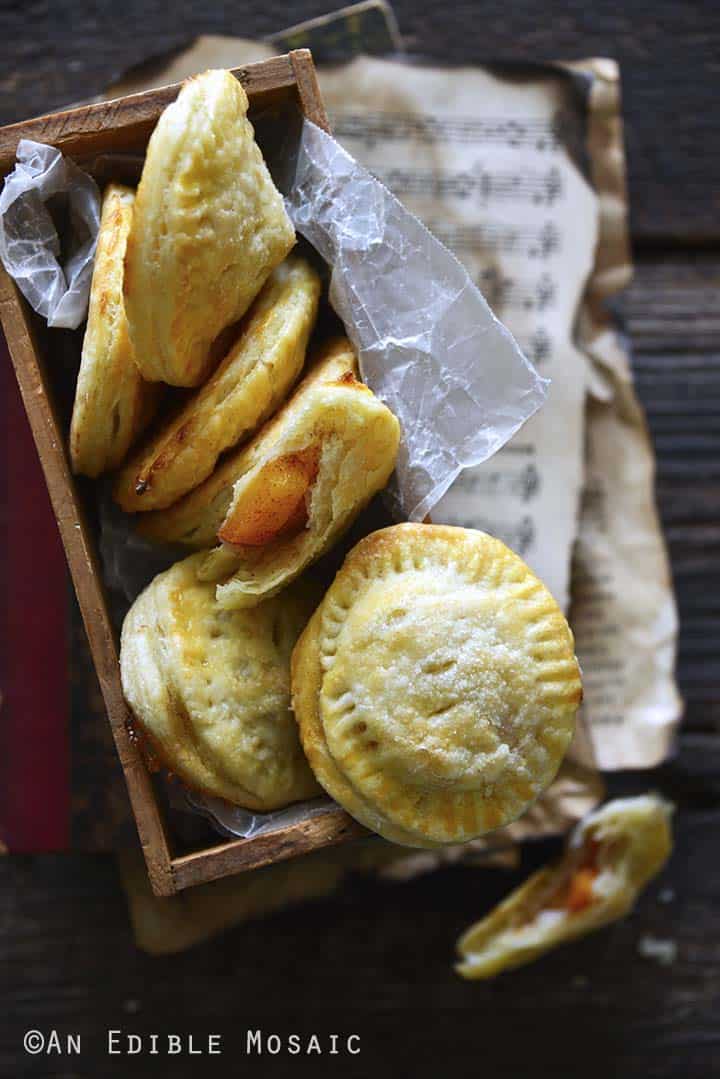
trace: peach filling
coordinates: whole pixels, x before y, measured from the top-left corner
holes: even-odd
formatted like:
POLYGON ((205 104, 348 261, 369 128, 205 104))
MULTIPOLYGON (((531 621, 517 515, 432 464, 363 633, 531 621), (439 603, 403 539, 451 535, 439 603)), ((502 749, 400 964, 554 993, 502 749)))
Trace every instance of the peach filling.
POLYGON ((562 910, 570 914, 577 913, 586 909, 591 905, 594 899, 593 890, 594 881, 598 876, 600 871, 597 865, 597 856, 599 845, 596 841, 591 841, 588 845, 583 862, 573 873, 569 879, 558 890, 545 905, 545 909, 562 910))
POLYGON ((218 537, 222 542, 235 546, 263 546, 280 537, 289 537, 300 532, 307 522, 306 496, 317 476, 320 453, 319 447, 311 446, 301 451, 284 455, 268 462, 257 474, 242 496, 237 507, 231 511, 218 532, 218 537))

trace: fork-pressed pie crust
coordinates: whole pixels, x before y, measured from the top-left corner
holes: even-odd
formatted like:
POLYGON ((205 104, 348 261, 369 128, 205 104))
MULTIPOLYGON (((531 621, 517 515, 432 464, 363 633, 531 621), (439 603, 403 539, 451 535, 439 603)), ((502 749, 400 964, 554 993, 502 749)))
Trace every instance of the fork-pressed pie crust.
POLYGON ((134 603, 123 623, 120 659, 123 691, 136 719, 162 763, 192 787, 254 810, 272 810, 318 794, 318 788, 303 756, 289 705, 289 665, 291 650, 313 607, 313 594, 301 583, 252 611, 224 611, 216 604, 213 586, 199 582, 195 571, 196 555, 183 560, 155 578, 134 603))
POLYGON ((499 541, 481 532, 439 525, 402 524, 373 533, 354 547, 294 650, 292 668, 293 705, 307 757, 321 785, 357 819, 390 840, 415 846, 462 842, 499 827, 518 817, 553 779, 570 742, 582 689, 570 628, 551 595, 518 556, 499 541))

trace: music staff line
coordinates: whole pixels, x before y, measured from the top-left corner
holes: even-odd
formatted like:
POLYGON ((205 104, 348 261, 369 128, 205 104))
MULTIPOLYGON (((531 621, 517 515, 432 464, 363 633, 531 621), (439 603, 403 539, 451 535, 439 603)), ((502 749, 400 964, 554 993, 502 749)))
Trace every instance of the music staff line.
POLYGON ((445 513, 449 523, 467 528, 480 529, 499 539, 524 558, 533 549, 537 536, 537 528, 534 519, 528 515, 524 516, 516 524, 508 524, 490 520, 481 516, 471 515, 455 515, 451 513, 445 513))
POLYGON ((463 471, 455 482, 454 489, 473 496, 481 495, 486 496, 509 495, 515 497, 526 503, 538 494, 541 484, 540 475, 535 464, 530 463, 519 471, 513 470, 489 469, 485 467, 463 471))
POLYGON ((454 224, 430 218, 425 220, 426 225, 435 236, 455 252, 470 251, 480 254, 484 251, 502 252, 509 254, 521 254, 529 258, 546 259, 560 251, 562 238, 560 231, 553 222, 547 221, 541 227, 519 226, 498 222, 488 222, 477 225, 454 224))
POLYGON ((399 198, 424 197, 437 199, 454 198, 464 201, 472 198, 483 204, 493 201, 523 201, 537 205, 554 206, 563 196, 563 181, 561 171, 554 166, 543 172, 517 172, 501 171, 493 172, 481 165, 476 165, 472 169, 443 174, 431 169, 412 169, 396 167, 374 170, 376 176, 383 183, 399 198))
POLYGON ((536 367, 540 368, 552 358, 552 340, 544 327, 540 326, 527 338, 517 337, 518 343, 527 357, 536 367))
POLYGON ((360 113, 338 109, 333 111, 331 118, 334 134, 338 139, 352 138, 361 140, 368 150, 388 141, 413 141, 425 144, 448 143, 503 145, 510 148, 531 147, 539 151, 557 151, 575 132, 578 125, 571 115, 558 111, 550 118, 534 118, 516 119, 468 116, 443 117, 392 112, 371 111, 360 113))

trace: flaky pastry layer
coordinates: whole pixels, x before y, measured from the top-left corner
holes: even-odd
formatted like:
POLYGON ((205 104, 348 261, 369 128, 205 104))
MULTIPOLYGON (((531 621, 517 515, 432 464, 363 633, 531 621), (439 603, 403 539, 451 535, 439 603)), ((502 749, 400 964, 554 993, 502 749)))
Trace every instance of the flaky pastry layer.
POLYGON ((561 944, 585 935, 626 915, 647 883, 661 870, 672 850, 671 806, 654 794, 611 801, 581 821, 571 836, 564 857, 557 863, 534 874, 488 915, 465 932, 458 943, 461 960, 457 968, 461 975, 470 979, 485 979, 533 961, 561 944))
POLYGON ((276 473, 298 464, 306 470, 297 495, 303 511, 294 528, 254 545, 223 542, 198 565, 202 579, 218 583, 218 603, 229 608, 250 606, 277 592, 330 547, 372 497, 386 484, 395 464, 400 434, 399 424, 388 408, 356 379, 357 363, 350 342, 342 338, 328 342, 293 396, 268 424, 243 448, 230 456, 205 483, 168 510, 151 515, 143 534, 202 549, 227 536, 245 536, 255 523, 259 539, 263 538, 263 523, 277 523, 277 499, 274 504, 270 489, 278 485, 276 473))
MULTIPOLYGON (((308 340, 316 318, 321 286, 319 276, 306 260, 291 256, 274 270, 243 321, 236 340, 209 380, 188 400, 184 407, 137 451, 119 474, 114 491, 116 500, 127 513, 168 507, 209 477, 222 453, 248 438, 278 408, 297 379, 304 363, 308 340)), ((164 539, 161 516, 145 525, 148 538, 164 539)))

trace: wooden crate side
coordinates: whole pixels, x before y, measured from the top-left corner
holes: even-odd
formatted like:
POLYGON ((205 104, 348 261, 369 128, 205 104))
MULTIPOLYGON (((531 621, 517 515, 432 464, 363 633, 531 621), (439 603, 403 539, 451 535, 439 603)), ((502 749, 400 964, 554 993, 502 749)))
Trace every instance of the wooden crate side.
POLYGON ((0 266, 0 315, 23 401, 35 442, 79 603, 99 681, 149 869, 155 884, 168 895, 171 889, 170 850, 164 825, 148 773, 126 725, 128 711, 122 693, 114 636, 89 529, 71 474, 65 449, 65 438, 54 408, 43 368, 38 359, 39 351, 29 309, 4 269, 0 266))
MULTIPOLYGON (((365 830, 340 809, 249 840, 240 838, 173 859, 167 830, 145 762, 128 729, 129 711, 122 694, 117 649, 91 534, 68 462, 62 425, 58 419, 47 382, 31 312, 12 280, 0 266, 0 316, 58 524, 135 817, 153 891, 158 895, 170 895, 192 885, 292 857, 363 834, 365 830)), ((106 152, 142 148, 161 112, 180 91, 177 84, 122 99, 74 109, 0 129, 0 170, 5 174, 14 164, 17 142, 23 137, 51 143, 76 158, 106 152)), ((274 99, 296 94, 302 112, 321 127, 329 129, 310 52, 306 49, 234 70, 254 104, 263 107, 274 99)))
POLYGON ((308 49, 301 49, 290 52, 289 57, 296 78, 298 95, 302 111, 307 118, 326 131, 331 131, 323 100, 321 95, 316 72, 311 53, 308 49))
MULTIPOLYGON (((14 166, 17 144, 21 138, 48 143, 73 156, 82 156, 111 151, 121 142, 123 150, 132 150, 144 146, 160 114, 179 95, 180 83, 105 102, 75 108, 0 128, 0 171, 4 174, 14 166)), ((307 49, 238 68, 232 70, 254 102, 261 102, 268 95, 297 90, 293 57, 305 53, 310 56, 307 49)), ((300 67, 307 79, 307 66, 300 60, 300 67)))
POLYGON ((338 844, 369 833, 339 807, 320 816, 311 817, 292 825, 248 839, 237 839, 213 848, 174 858, 171 863, 173 882, 177 891, 236 873, 253 870, 307 853, 320 848, 338 844))

